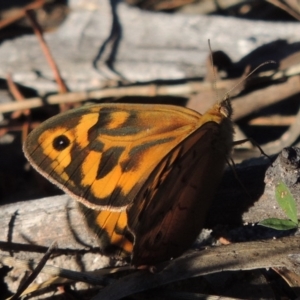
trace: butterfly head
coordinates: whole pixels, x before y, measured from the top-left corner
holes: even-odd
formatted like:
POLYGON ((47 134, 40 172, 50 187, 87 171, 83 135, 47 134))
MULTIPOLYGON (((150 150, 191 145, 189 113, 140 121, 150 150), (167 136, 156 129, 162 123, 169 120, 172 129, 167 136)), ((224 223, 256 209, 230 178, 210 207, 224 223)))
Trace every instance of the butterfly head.
POLYGON ((219 110, 222 115, 226 118, 230 118, 232 115, 233 111, 231 103, 229 94, 227 93, 226 93, 224 98, 219 104, 219 110))

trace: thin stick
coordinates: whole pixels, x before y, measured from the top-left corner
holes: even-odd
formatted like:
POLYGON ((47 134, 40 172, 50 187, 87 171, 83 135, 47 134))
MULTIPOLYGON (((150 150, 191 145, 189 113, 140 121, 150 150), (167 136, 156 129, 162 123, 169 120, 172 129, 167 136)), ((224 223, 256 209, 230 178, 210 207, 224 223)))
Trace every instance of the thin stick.
POLYGON ((0 29, 1 29, 11 24, 24 17, 26 13, 27 10, 34 10, 40 8, 44 5, 46 1, 44 0, 37 0, 25 6, 21 9, 16 12, 14 16, 0 21, 0 29))
POLYGON ((217 96, 218 102, 222 102, 223 100, 224 99, 229 98, 230 93, 235 89, 243 82, 247 79, 260 68, 265 65, 271 63, 276 64, 276 62, 272 60, 267 61, 263 63, 258 66, 246 76, 244 77, 240 80, 231 88, 226 92, 222 100, 220 100, 217 90, 216 81, 216 75, 215 71, 214 66, 211 44, 210 43, 210 39, 208 39, 208 43, 210 52, 210 57, 211 63, 213 70, 213 75, 214 79, 213 84, 213 88, 215 91, 217 96))
POLYGON ((39 41, 40 45, 48 63, 54 74, 55 79, 59 87, 59 92, 61 93, 65 93, 69 90, 68 89, 60 74, 60 72, 57 66, 49 48, 43 36, 43 34, 42 30, 31 11, 27 9, 26 13, 26 17, 27 16, 32 26, 34 32, 39 41))
MULTIPOLYGON (((18 87, 14 82, 11 75, 9 74, 8 73, 6 79, 8 87, 8 88, 10 92, 13 96, 16 101, 21 102, 25 100, 25 98, 20 91, 18 87)), ((26 110, 16 110, 11 116, 12 119, 18 118, 22 113, 27 116, 30 114, 30 110, 28 109, 24 109, 26 110)))
POLYGON ((45 265, 50 256, 57 247, 57 245, 56 243, 52 243, 52 244, 47 251, 41 260, 31 274, 19 287, 17 291, 13 296, 11 299, 11 300, 15 300, 19 298, 20 296, 26 289, 34 280, 38 275, 42 269, 45 265))
POLYGON ((214 68, 213 54, 211 46, 210 39, 208 39, 208 43, 210 52, 210 57, 211 63, 213 74, 213 80, 214 78, 212 85, 213 83, 213 90, 214 90, 216 94, 216 98, 218 101, 219 103, 219 96, 217 86, 216 84, 217 80, 215 66, 214 68))
MULTIPOLYGON (((106 275, 118 272, 132 270, 132 266, 126 266, 110 268, 106 268, 93 271, 85 272, 80 272, 66 269, 57 267, 52 265, 45 265, 40 272, 49 275, 53 277, 59 277, 68 279, 74 281, 86 282, 86 283, 98 285, 106 285, 110 284, 115 281, 115 280, 106 276, 106 275)), ((29 260, 23 260, 14 258, 7 256, 0 256, 0 260, 1 264, 11 267, 14 267, 23 269, 28 270, 30 265, 36 268, 39 265, 29 260)))

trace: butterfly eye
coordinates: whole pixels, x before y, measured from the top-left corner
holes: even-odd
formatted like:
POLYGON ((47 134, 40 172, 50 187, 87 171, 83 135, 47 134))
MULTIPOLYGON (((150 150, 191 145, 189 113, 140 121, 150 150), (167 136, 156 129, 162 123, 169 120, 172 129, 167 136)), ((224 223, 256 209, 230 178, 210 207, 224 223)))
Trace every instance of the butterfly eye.
POLYGON ((53 143, 53 148, 58 151, 61 151, 68 147, 70 145, 70 141, 69 138, 64 135, 59 135, 61 136, 58 136, 54 139, 52 145, 53 143))

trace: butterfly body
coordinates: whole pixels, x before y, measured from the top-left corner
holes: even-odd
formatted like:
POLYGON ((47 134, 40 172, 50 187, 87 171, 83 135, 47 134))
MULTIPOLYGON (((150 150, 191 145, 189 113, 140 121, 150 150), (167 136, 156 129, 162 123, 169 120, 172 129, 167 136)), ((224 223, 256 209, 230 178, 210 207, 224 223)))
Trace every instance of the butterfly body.
POLYGON ((130 256, 134 265, 152 264, 178 256, 190 247, 203 226, 206 214, 214 192, 221 177, 225 163, 231 149, 233 131, 230 119, 231 111, 230 104, 226 99, 214 106, 203 115, 182 107, 163 105, 123 104, 102 104, 83 107, 55 116, 30 133, 24 145, 24 152, 31 164, 43 175, 79 201, 88 225, 98 236, 100 247, 105 254, 124 257, 130 256))

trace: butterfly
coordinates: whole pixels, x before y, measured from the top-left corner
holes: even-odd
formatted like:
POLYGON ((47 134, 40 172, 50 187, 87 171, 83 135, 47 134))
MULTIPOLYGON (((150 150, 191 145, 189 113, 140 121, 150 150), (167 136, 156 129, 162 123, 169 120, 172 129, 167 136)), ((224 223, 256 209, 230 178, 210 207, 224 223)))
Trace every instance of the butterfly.
POLYGON ((190 247, 203 227, 208 210, 233 144, 233 126, 230 119, 232 112, 231 103, 226 96, 222 101, 218 102, 202 115, 192 110, 177 106, 152 104, 100 104, 85 106, 62 113, 47 120, 29 134, 23 146, 25 155, 33 167, 45 177, 79 202, 79 207, 85 217, 86 224, 97 236, 102 254, 129 259, 134 266, 151 265, 179 256, 190 247))

